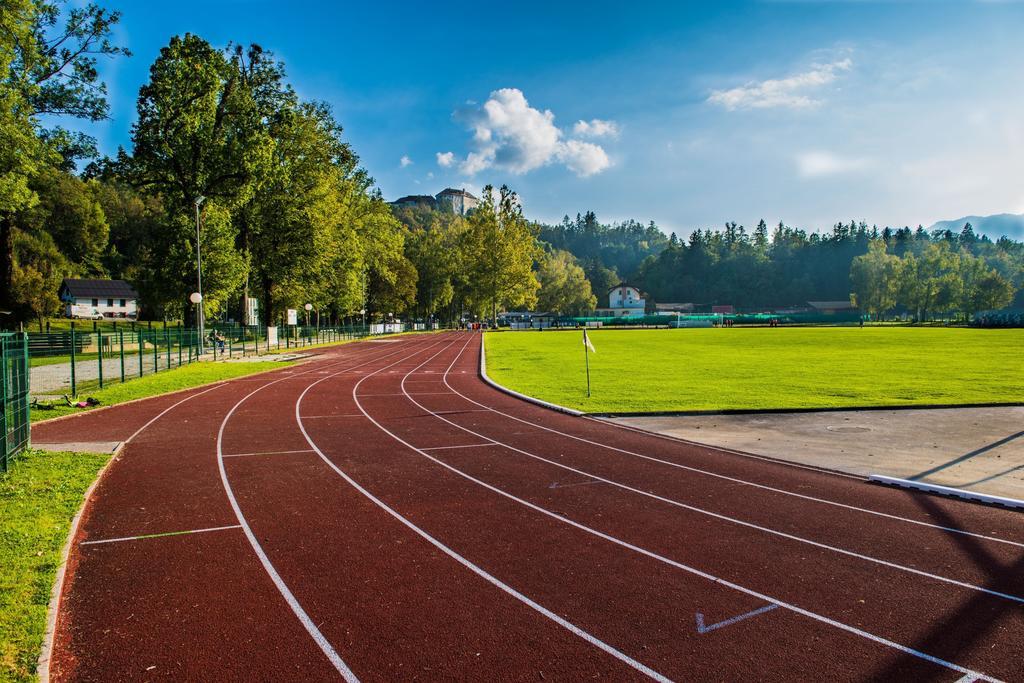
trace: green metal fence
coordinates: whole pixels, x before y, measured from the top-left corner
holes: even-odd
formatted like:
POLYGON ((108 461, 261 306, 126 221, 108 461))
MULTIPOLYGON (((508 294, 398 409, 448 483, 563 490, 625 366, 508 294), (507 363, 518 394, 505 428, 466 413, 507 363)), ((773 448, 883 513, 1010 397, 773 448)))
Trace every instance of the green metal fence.
POLYGON ((26 344, 34 377, 33 392, 41 396, 79 395, 84 392, 190 364, 202 360, 218 360, 248 357, 279 351, 301 350, 307 347, 424 327, 407 324, 381 325, 353 325, 332 327, 290 326, 276 328, 273 334, 265 327, 212 322, 205 330, 202 341, 197 329, 174 326, 125 326, 121 329, 97 330, 72 326, 68 331, 56 333, 28 333, 26 344))
POLYGON ((2 362, 2 380, 0 380, 0 401, 3 407, 0 423, 0 437, 2 444, 0 451, 0 472, 6 472, 10 462, 18 453, 28 447, 30 439, 29 400, 29 369, 27 336, 23 333, 0 333, 0 362, 2 362))

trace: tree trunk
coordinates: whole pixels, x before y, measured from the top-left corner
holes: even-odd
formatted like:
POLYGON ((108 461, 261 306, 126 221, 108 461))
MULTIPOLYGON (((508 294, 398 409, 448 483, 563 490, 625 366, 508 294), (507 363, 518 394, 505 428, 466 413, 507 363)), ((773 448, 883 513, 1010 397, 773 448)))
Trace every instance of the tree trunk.
POLYGON ((14 304, 12 291, 13 285, 13 263, 14 259, 13 218, 12 213, 4 213, 0 218, 0 309, 9 311, 13 310, 14 304))
POLYGON ((263 321, 265 326, 272 326, 274 322, 273 317, 274 310, 272 293, 273 283, 268 279, 261 280, 261 286, 263 297, 264 310, 263 311, 263 321))

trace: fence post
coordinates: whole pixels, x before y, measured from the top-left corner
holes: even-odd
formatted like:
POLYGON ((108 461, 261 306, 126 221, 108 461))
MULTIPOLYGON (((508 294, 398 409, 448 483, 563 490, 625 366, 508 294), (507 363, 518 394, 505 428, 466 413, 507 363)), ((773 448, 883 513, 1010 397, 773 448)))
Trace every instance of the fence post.
POLYGON ((171 369, 171 350, 169 330, 168 329, 165 321, 164 332, 165 341, 166 349, 166 364, 165 369, 171 369))
POLYGON ((124 383, 126 378, 125 377, 125 368, 124 345, 124 334, 123 330, 118 331, 119 336, 120 362, 121 383, 124 383))
POLYGON ((71 371, 70 375, 71 385, 71 393, 72 397, 77 397, 76 374, 76 343, 74 323, 71 322, 70 337, 71 348, 70 361, 71 371))
POLYGON ((102 332, 96 332, 97 340, 98 372, 99 388, 103 389, 103 337, 102 332))
POLYGON ((143 332, 141 328, 137 332, 138 358, 139 378, 143 377, 144 373, 144 368, 143 368, 145 356, 144 351, 144 347, 143 332))
POLYGON ((182 348, 181 329, 179 324, 177 331, 177 337, 178 359, 178 367, 180 368, 182 364, 182 348))
POLYGON ((158 343, 156 333, 155 331, 151 333, 151 341, 153 345, 154 369, 154 374, 159 372, 158 364, 159 360, 158 351, 158 343))
POLYGON ((6 420, 6 404, 8 391, 7 380, 7 341, 5 337, 0 336, 0 456, 2 456, 2 468, 0 472, 6 472, 8 468, 8 432, 6 420))

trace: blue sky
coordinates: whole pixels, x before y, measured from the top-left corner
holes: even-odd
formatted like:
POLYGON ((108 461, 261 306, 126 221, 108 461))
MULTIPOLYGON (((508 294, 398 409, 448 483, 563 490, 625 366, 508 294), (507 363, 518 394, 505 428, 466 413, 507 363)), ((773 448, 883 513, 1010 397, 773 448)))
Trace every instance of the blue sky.
POLYGON ((813 230, 829 228, 836 220, 862 219, 881 225, 925 224, 969 214, 1024 213, 1024 52, 1019 47, 1024 27, 1024 3, 1002 2, 603 2, 432 3, 180 0, 174 3, 106 0, 104 4, 124 12, 118 38, 135 56, 101 65, 111 89, 111 120, 89 127, 107 154, 129 145, 136 96, 158 51, 172 35, 193 31, 216 45, 256 42, 285 61, 290 79, 303 97, 330 102, 349 139, 387 198, 505 182, 520 193, 529 217, 551 221, 591 209, 604 221, 635 218, 681 234, 733 220, 751 226, 760 218, 813 230))

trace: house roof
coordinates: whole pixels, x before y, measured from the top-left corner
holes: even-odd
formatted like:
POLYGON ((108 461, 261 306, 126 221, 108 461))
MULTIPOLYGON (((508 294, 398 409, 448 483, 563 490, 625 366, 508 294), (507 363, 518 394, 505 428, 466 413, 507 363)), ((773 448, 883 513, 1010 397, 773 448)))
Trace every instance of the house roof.
POLYGON ((625 282, 621 282, 609 289, 609 293, 616 289, 621 288, 630 288, 635 290, 639 293, 641 291, 639 287, 630 284, 625 282))
POLYGON ((121 280, 91 279, 75 279, 65 278, 62 283, 62 289, 66 289, 72 297, 93 298, 115 298, 138 299, 138 293, 127 281, 121 280))
POLYGON ((856 307, 851 304, 849 300, 841 301, 808 301, 808 305, 815 309, 855 309, 856 307))
POLYGON ((416 203, 432 204, 436 201, 434 197, 429 195, 410 195, 401 197, 393 202, 393 204, 416 203))
POLYGON ((437 194, 437 197, 446 196, 461 196, 475 200, 479 199, 464 189, 447 188, 437 194))

